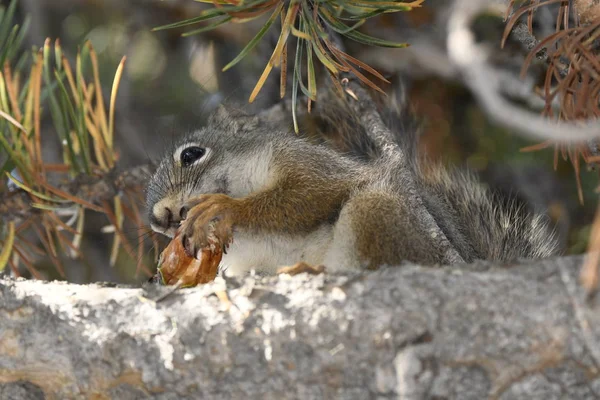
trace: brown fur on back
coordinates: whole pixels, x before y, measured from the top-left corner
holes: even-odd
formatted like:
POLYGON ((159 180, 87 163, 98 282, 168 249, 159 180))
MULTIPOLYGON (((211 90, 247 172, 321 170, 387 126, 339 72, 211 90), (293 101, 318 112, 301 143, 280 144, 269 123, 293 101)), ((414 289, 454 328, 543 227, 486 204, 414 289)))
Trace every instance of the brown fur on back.
MULTIPOLYGON (((401 96, 392 96, 382 103, 380 112, 386 124, 394 135, 396 144, 410 159, 408 167, 412 173, 425 206, 434 218, 441 229, 465 261, 469 262, 478 259, 509 261, 521 258, 545 258, 559 253, 558 243, 545 215, 532 213, 516 202, 503 201, 488 188, 481 184, 475 176, 468 171, 445 167, 438 163, 430 162, 426 156, 418 153, 418 128, 401 96)), ((332 95, 324 102, 328 104, 313 111, 310 123, 319 127, 319 133, 327 144, 341 152, 369 163, 377 163, 382 168, 397 168, 393 166, 382 165, 379 150, 360 123, 359 118, 341 98, 332 95)), ((405 234, 422 240, 403 239, 406 243, 386 244, 394 248, 412 248, 414 254, 404 255, 404 259, 428 257, 422 247, 427 246, 425 233, 412 232, 404 226, 405 234)), ((393 171, 387 171, 392 177, 388 190, 397 200, 403 197, 402 182, 394 184, 393 171)), ((407 216, 396 220, 398 224, 411 224, 407 216)), ((391 202, 382 206, 384 210, 394 203, 397 210, 402 208, 401 204, 391 202)), ((394 218, 398 211, 388 210, 388 218, 394 218)), ((362 252, 372 253, 374 249, 363 249, 362 252)), ((385 241, 386 236, 382 235, 377 239, 385 241)))

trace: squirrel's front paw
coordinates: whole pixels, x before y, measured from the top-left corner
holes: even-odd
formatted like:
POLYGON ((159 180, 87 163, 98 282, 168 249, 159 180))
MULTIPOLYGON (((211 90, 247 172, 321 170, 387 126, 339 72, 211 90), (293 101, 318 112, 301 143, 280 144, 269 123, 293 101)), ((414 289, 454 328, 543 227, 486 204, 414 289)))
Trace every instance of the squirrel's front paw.
POLYGON ((216 241, 226 250, 232 240, 233 227, 235 223, 240 201, 223 194, 209 194, 196 197, 188 203, 188 213, 180 228, 182 241, 185 251, 190 256, 197 257, 199 251, 209 246, 209 236, 214 236, 213 243, 216 241))

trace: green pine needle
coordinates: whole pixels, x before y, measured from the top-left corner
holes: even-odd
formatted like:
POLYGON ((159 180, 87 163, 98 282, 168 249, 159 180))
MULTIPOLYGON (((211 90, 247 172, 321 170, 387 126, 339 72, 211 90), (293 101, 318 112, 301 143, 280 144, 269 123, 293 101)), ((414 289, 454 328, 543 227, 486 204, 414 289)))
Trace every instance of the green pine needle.
MULTIPOLYGON (((331 36, 332 32, 367 45, 395 48, 407 47, 407 43, 399 43, 373 37, 356 30, 368 19, 386 13, 409 11, 420 6, 426 0, 405 1, 391 0, 387 1, 377 0, 266 0, 244 1, 196 0, 205 3, 214 5, 199 16, 155 28, 155 30, 182 28, 218 17, 223 18, 201 28, 181 34, 187 36, 208 31, 231 22, 243 22, 263 16, 270 15, 263 26, 234 59, 222 68, 224 72, 237 64, 249 54, 263 38, 278 18, 282 21, 278 43, 251 95, 249 101, 253 101, 262 88, 273 67, 285 64, 283 58, 290 34, 296 37, 297 42, 292 79, 292 103, 294 127, 298 133, 298 126, 295 112, 297 100, 298 88, 312 101, 316 101, 317 91, 317 84, 314 55, 319 63, 324 66, 334 80, 338 79, 340 72, 347 72, 353 74, 370 87, 382 91, 380 87, 357 70, 364 69, 380 81, 387 82, 377 71, 346 54, 335 46, 336 41, 331 36), (303 63, 307 66, 306 77, 301 72, 303 63)), ((285 83, 285 71, 282 71, 282 83, 285 83)))

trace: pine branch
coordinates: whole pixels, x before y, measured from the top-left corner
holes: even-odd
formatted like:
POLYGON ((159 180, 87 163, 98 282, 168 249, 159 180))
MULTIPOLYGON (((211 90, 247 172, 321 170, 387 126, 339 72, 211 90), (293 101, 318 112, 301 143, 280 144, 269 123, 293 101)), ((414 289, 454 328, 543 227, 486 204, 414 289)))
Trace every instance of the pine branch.
MULTIPOLYGON (((94 205, 99 206, 128 191, 142 191, 155 167, 147 164, 138 166, 125 170, 113 169, 101 176, 93 176, 81 174, 71 181, 57 186, 58 189, 67 193, 72 196, 94 205)), ((7 224, 12 221, 19 225, 27 219, 48 211, 33 207, 31 195, 25 191, 20 189, 10 192, 0 192, 0 222, 7 224)), ((61 207, 67 208, 78 204, 74 202, 61 203, 61 207)))
POLYGON ((316 65, 320 63, 337 85, 341 73, 349 73, 373 89, 383 93, 381 87, 373 82, 372 78, 384 83, 389 83, 380 73, 366 64, 344 52, 336 41, 332 40, 331 31, 366 45, 396 48, 405 47, 409 44, 390 41, 369 36, 357 30, 367 19, 388 13, 409 11, 420 6, 426 0, 398 0, 383 2, 376 0, 350 1, 268 0, 249 2, 234 0, 225 2, 218 0, 200 0, 215 5, 196 17, 155 28, 155 30, 184 28, 208 21, 215 21, 201 28, 183 33, 182 37, 209 31, 233 22, 243 22, 263 16, 269 16, 264 25, 239 54, 223 68, 224 72, 238 63, 248 55, 277 21, 281 21, 280 33, 274 49, 249 98, 249 103, 254 101, 274 68, 279 67, 280 73, 280 96, 285 98, 287 81, 288 50, 289 38, 296 37, 295 54, 292 71, 293 77, 291 86, 292 96, 292 109, 295 131, 298 132, 296 109, 296 102, 299 91, 306 96, 309 110, 312 102, 317 100, 317 90, 316 65))
POLYGON ((449 59, 461 72, 464 81, 474 94, 489 116, 498 123, 513 129, 524 135, 533 139, 550 140, 565 144, 597 138, 600 134, 597 117, 582 121, 565 122, 537 115, 512 104, 502 94, 504 80, 502 74, 489 63, 489 56, 487 50, 478 45, 470 28, 470 24, 474 17, 481 13, 490 11, 490 2, 486 0, 458 0, 450 15, 448 26, 447 44, 449 59))
POLYGON ((25 53, 25 62, 15 62, 22 31, 12 21, 17 0, 13 0, 5 12, 0 6, 0 42, 9 46, 0 53, 0 57, 5 61, 0 72, 0 150, 4 155, 0 170, 0 243, 3 247, 0 253, 0 273, 9 265, 14 276, 20 276, 20 266, 25 265, 33 276, 39 276, 34 266, 32 253, 47 256, 61 276, 65 276, 60 259, 65 255, 72 258, 81 257, 80 247, 83 237, 86 208, 103 213, 110 222, 110 231, 114 232, 110 263, 114 265, 122 247, 138 262, 138 270, 142 267, 143 235, 138 238, 138 250, 136 254, 123 231, 125 217, 136 224, 139 231, 143 230, 142 218, 132 193, 133 187, 141 188, 148 171, 146 166, 119 174, 114 168, 118 155, 114 148, 116 99, 126 57, 116 67, 108 108, 105 103, 99 73, 98 58, 89 40, 80 47, 73 67, 64 54, 58 39, 52 44, 48 38, 41 48, 25 53), (60 164, 47 164, 42 158, 42 110, 49 111, 62 152, 60 164), (53 186, 50 172, 77 178, 60 186, 53 186), (38 239, 15 241, 15 237, 25 231, 35 234, 38 239), (19 190, 11 192, 6 176, 19 190))
POLYGON ((154 285, 141 288, 109 285, 72 285, 63 283, 0 279, 0 297, 6 306, 0 311, 0 325, 4 348, 0 392, 2 398, 129 398, 162 399, 169 397, 196 399, 429 399, 596 399, 600 394, 600 301, 587 305, 582 302, 582 291, 575 284, 576 272, 582 258, 566 258, 513 266, 477 264, 451 268, 432 268, 409 265, 356 274, 326 274, 315 277, 255 277, 222 280, 195 288, 177 291, 154 285))

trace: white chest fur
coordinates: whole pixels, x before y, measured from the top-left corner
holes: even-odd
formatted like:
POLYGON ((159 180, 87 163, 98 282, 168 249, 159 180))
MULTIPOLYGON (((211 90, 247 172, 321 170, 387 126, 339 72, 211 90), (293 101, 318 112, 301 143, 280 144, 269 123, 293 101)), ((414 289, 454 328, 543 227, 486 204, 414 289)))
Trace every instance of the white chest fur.
POLYGON ((255 151, 244 157, 239 157, 235 162, 229 163, 227 174, 230 178, 230 195, 233 197, 243 197, 251 193, 264 188, 269 185, 273 177, 273 171, 271 167, 272 151, 272 147, 268 145, 263 148, 255 151))
POLYGON ((253 270, 274 274, 279 267, 292 265, 298 262, 303 261, 313 265, 319 265, 323 263, 327 251, 331 245, 332 237, 332 228, 329 224, 324 226, 302 237, 297 236, 291 237, 275 234, 264 235, 241 232, 236 232, 234 240, 222 261, 222 267, 226 268, 227 275, 240 275, 253 270))

